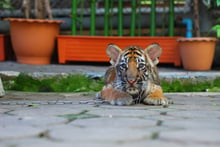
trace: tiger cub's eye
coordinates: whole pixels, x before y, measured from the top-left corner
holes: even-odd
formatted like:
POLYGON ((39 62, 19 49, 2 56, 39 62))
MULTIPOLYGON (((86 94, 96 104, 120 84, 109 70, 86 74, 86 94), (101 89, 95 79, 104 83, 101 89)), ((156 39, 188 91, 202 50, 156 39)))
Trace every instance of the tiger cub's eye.
POLYGON ((127 64, 120 64, 120 68, 123 70, 125 70, 127 68, 127 64))
POLYGON ((144 63, 140 63, 138 66, 139 69, 144 69, 145 68, 145 64, 144 63))

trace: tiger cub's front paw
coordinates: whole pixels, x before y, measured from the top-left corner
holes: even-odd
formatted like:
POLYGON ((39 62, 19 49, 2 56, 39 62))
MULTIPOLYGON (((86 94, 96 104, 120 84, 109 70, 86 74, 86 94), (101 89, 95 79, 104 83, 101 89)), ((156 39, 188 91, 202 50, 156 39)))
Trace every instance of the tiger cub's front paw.
POLYGON ((169 103, 168 99, 165 97, 164 98, 163 92, 161 88, 161 87, 158 86, 158 87, 151 92, 143 101, 143 103, 150 105, 168 105, 169 103))
POLYGON ((145 98, 143 101, 144 104, 153 105, 168 105, 169 104, 168 99, 164 97, 160 98, 153 98, 147 97, 149 98, 145 98))
POLYGON ((119 106, 126 105, 132 105, 133 103, 133 99, 130 97, 123 97, 125 98, 120 98, 112 100, 110 102, 111 105, 121 105, 119 106))
POLYGON ((133 100, 132 96, 128 94, 125 92, 110 88, 103 88, 99 95, 100 98, 105 100, 109 102, 112 105, 129 105, 133 104, 133 100))

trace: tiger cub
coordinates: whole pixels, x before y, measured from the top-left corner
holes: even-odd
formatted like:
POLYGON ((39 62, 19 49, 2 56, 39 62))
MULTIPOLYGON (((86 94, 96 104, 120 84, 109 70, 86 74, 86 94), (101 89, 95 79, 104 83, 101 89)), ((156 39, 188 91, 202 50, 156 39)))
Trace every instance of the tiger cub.
POLYGON ((152 105, 168 105, 168 100, 163 94, 162 87, 161 89, 157 68, 156 66, 159 62, 158 58, 161 54, 162 50, 159 44, 154 43, 154 44, 149 45, 146 49, 142 49, 138 46, 129 46, 122 50, 115 44, 109 44, 106 50, 107 55, 110 57, 110 62, 112 65, 107 70, 104 76, 104 80, 105 84, 101 91, 99 92, 98 97, 109 102, 113 105, 129 105, 137 103, 142 103, 152 105))

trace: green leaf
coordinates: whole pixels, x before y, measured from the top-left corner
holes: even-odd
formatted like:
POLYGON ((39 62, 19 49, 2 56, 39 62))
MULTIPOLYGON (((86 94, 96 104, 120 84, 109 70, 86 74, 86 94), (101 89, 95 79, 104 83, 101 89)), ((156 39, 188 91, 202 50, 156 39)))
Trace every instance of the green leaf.
POLYGON ((218 6, 220 6, 220 0, 216 0, 217 7, 218 6))
POLYGON ((0 8, 7 9, 12 9, 13 7, 11 5, 10 0, 0 0, 0 8))
POLYGON ((214 25, 211 29, 212 31, 216 31, 216 30, 220 29, 220 25, 218 24, 216 25, 214 25))
POLYGON ((219 39, 220 35, 220 25, 218 24, 216 25, 214 25, 211 29, 211 31, 216 31, 217 32, 217 36, 219 39))

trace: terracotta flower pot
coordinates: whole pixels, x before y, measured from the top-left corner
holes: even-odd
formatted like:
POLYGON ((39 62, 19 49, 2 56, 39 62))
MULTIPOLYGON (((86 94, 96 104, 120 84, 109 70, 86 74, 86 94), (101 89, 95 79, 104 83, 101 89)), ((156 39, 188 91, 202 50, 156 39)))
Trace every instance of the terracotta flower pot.
POLYGON ((118 45, 119 47, 124 48, 129 45, 137 45, 143 48, 144 49, 145 48, 152 43, 159 43, 163 49, 162 54, 160 57, 160 63, 172 63, 176 66, 180 66, 180 57, 178 47, 178 43, 176 39, 181 37, 134 37, 122 36, 124 37, 112 36, 107 37, 105 36, 81 36, 63 35, 59 35, 58 38, 58 49, 59 63, 66 63, 66 61, 86 61, 105 62, 109 62, 109 59, 106 54, 106 48, 108 44, 113 43, 118 45))
POLYGON ((4 61, 5 59, 5 54, 4 41, 4 35, 0 34, 0 61, 4 61))
POLYGON ((56 36, 59 32, 59 24, 64 22, 62 21, 51 20, 31 19, 24 19, 8 18, 4 20, 6 20, 10 21, 10 32, 12 43, 13 48, 15 52, 17 60, 17 62, 27 64, 49 64, 54 48, 55 44, 56 36))
POLYGON ((183 38, 176 40, 179 41, 180 54, 182 61, 184 69, 189 70, 197 71, 201 71, 210 70, 213 60, 215 49, 215 47, 217 39, 215 38, 196 37, 192 38, 183 38))

